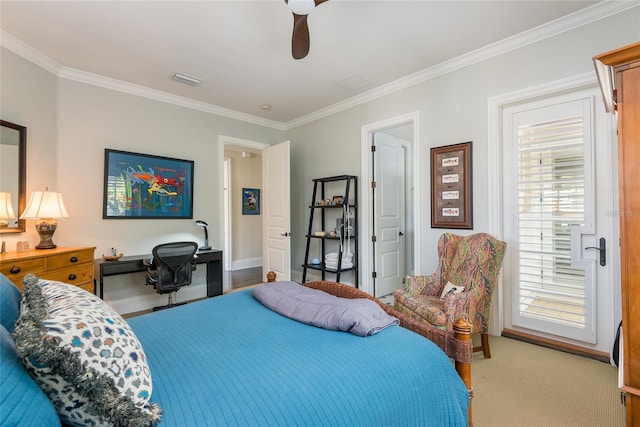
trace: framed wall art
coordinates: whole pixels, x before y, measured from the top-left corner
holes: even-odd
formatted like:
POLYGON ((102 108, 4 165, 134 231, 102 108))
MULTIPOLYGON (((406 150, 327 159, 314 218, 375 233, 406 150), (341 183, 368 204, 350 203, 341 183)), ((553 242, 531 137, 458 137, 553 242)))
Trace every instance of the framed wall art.
POLYGON ((242 188, 242 215, 260 215, 260 190, 252 188, 242 188))
POLYGON ((109 149, 105 149, 103 212, 103 219, 193 219, 193 187, 194 165, 193 161, 109 149))
POLYGON ((471 169, 472 155, 472 141, 431 149, 431 228, 473 229, 471 169))

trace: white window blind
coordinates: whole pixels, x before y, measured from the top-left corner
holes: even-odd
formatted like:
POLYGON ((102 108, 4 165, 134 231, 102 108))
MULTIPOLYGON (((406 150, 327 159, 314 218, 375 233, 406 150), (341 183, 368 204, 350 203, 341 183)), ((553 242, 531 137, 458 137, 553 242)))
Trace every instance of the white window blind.
POLYGON ((583 268, 572 266, 570 260, 570 229, 572 225, 584 225, 585 208, 583 116, 576 116, 540 123, 522 125, 518 127, 518 150, 519 172, 518 177, 519 289, 519 312, 521 316, 535 318, 580 328, 585 327, 585 274, 583 268))

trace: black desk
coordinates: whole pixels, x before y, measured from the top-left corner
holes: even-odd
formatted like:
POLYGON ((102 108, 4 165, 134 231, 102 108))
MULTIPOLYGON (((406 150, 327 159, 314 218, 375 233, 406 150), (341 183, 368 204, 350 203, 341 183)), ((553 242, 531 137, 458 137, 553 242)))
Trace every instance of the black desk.
MULTIPOLYGON (((145 259, 148 263, 154 257, 151 255, 137 255, 135 256, 125 256, 116 261, 106 261, 102 259, 96 259, 94 263, 95 273, 95 277, 100 279, 96 284, 95 292, 102 300, 103 294, 104 277, 115 275, 147 271, 147 265, 145 265, 145 259)), ((207 297, 212 297, 222 295, 223 291, 222 254, 222 250, 209 250, 195 253, 197 254, 196 264, 206 264, 207 297)))

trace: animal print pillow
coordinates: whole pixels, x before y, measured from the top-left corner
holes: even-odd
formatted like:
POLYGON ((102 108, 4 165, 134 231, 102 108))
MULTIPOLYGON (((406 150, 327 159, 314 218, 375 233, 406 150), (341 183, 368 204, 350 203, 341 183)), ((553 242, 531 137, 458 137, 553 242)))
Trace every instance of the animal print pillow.
POLYGON ((464 291, 464 286, 457 286, 451 283, 452 282, 447 282, 441 294, 440 299, 444 299, 447 295, 460 293, 464 291))
POLYGON ((126 426, 150 426, 159 423, 161 410, 158 405, 149 402, 152 391, 152 380, 145 354, 137 338, 124 319, 108 305, 94 295, 75 286, 59 282, 40 280, 32 275, 27 275, 23 283, 24 287, 21 313, 14 332, 17 354, 31 375, 53 403, 63 423, 73 426, 103 425, 126 426))

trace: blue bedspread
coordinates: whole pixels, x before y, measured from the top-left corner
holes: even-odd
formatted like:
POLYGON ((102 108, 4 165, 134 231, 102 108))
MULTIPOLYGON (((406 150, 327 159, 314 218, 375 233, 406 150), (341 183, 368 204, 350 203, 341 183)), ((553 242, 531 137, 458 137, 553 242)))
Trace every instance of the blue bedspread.
POLYGON ((326 330, 291 320, 264 307, 247 290, 129 319, 147 354, 153 378, 152 400, 165 409, 160 426, 380 426, 467 426, 468 394, 447 356, 431 342, 398 326, 388 328, 373 336, 362 338, 349 333, 326 330))

